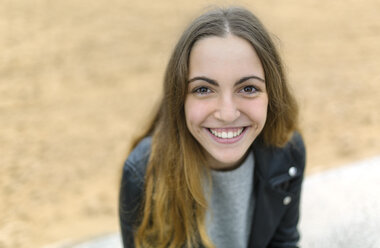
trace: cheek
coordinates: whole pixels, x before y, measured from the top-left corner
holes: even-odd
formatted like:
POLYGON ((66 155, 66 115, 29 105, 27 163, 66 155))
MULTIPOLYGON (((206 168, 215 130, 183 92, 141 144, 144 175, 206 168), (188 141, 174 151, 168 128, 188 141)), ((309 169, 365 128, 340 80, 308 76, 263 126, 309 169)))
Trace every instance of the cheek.
POLYGON ((250 118, 251 119, 259 124, 259 126, 263 126, 265 124, 267 116, 268 101, 267 99, 263 99, 259 101, 257 101, 248 108, 246 114, 247 112, 250 118))
POLYGON ((196 101, 195 101, 191 99, 186 99, 184 107, 185 108, 185 112, 186 122, 188 126, 188 128, 195 123, 196 123, 199 118, 199 114, 197 110, 199 107, 196 101))
POLYGON ((263 125, 266 121, 267 117, 268 101, 266 98, 265 100, 263 100, 260 104, 258 114, 259 115, 258 118, 260 118, 260 123, 261 121, 263 125))
POLYGON ((186 99, 184 109, 185 107, 185 114, 187 126, 191 128, 191 126, 200 124, 207 118, 209 110, 209 106, 206 102, 208 101, 202 101, 190 98, 186 99))

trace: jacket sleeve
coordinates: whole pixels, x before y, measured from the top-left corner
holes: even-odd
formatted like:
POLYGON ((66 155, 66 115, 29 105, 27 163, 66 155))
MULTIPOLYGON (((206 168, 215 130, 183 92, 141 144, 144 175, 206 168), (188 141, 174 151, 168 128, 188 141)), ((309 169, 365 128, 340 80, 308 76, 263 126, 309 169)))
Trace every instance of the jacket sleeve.
POLYGON ((125 248, 134 248, 134 234, 136 227, 139 223, 141 214, 142 201, 144 189, 144 179, 147 165, 150 154, 151 137, 145 137, 130 154, 123 167, 119 196, 119 216, 122 240, 125 248))
POLYGON ((125 248, 134 248, 134 228, 137 221, 138 211, 140 207, 139 204, 141 196, 139 190, 137 186, 141 184, 141 180, 136 172, 134 171, 133 166, 129 165, 127 160, 124 166, 120 190, 119 199, 119 215, 121 231, 122 240, 125 248))
POLYGON ((293 142, 291 152, 299 173, 294 179, 290 181, 287 191, 291 193, 291 197, 292 199, 287 208, 268 246, 268 247, 273 248, 297 248, 300 235, 297 226, 299 221, 300 211, 300 201, 302 184, 305 165, 305 149, 304 144, 300 135, 296 133, 296 135, 292 141, 293 142))

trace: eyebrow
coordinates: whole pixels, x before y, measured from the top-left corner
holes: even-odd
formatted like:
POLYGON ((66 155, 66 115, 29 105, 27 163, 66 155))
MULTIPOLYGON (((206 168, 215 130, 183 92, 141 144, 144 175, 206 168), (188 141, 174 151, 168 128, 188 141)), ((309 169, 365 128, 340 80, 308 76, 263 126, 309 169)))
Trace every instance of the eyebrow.
MULTIPOLYGON (((219 86, 219 85, 216 80, 211 79, 203 76, 198 76, 200 77, 195 77, 189 80, 188 79, 188 83, 195 82, 193 81, 201 80, 209 83, 210 84, 217 86, 219 86)), ((265 83, 265 80, 257 76, 253 75, 249 76, 247 76, 242 78, 235 82, 234 86, 236 86, 250 79, 255 79, 264 83, 265 83)))

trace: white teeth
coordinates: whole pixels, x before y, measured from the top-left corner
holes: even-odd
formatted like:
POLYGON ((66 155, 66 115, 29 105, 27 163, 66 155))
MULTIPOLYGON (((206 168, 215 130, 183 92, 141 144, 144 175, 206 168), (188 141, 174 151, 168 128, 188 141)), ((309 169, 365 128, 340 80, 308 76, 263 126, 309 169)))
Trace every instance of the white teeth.
POLYGON ((236 130, 238 131, 219 131, 211 129, 209 129, 211 133, 215 136, 219 138, 228 139, 234 138, 238 136, 243 132, 244 128, 240 128, 236 130))
POLYGON ((229 131, 227 137, 228 138, 232 138, 233 136, 233 132, 229 131))

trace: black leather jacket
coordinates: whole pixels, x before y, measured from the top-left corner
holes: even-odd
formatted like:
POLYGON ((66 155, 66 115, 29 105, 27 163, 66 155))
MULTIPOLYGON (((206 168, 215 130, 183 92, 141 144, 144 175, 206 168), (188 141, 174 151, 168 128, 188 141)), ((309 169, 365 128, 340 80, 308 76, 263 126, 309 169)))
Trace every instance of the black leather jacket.
MULTIPOLYGON (((305 147, 301 136, 296 132, 290 141, 283 148, 270 147, 264 146, 260 140, 256 140, 252 146, 252 151, 254 152, 255 162, 254 184, 255 204, 249 243, 248 248, 262 248, 269 247, 296 248, 300 237, 297 227, 299 216, 300 195, 305 165, 305 147)), ((151 137, 147 137, 141 141, 139 145, 132 151, 124 165, 119 200, 119 212, 122 238, 123 238, 124 247, 134 247, 133 242, 133 228, 136 224, 139 215, 139 210, 143 193, 145 171, 150 152, 151 137)))

